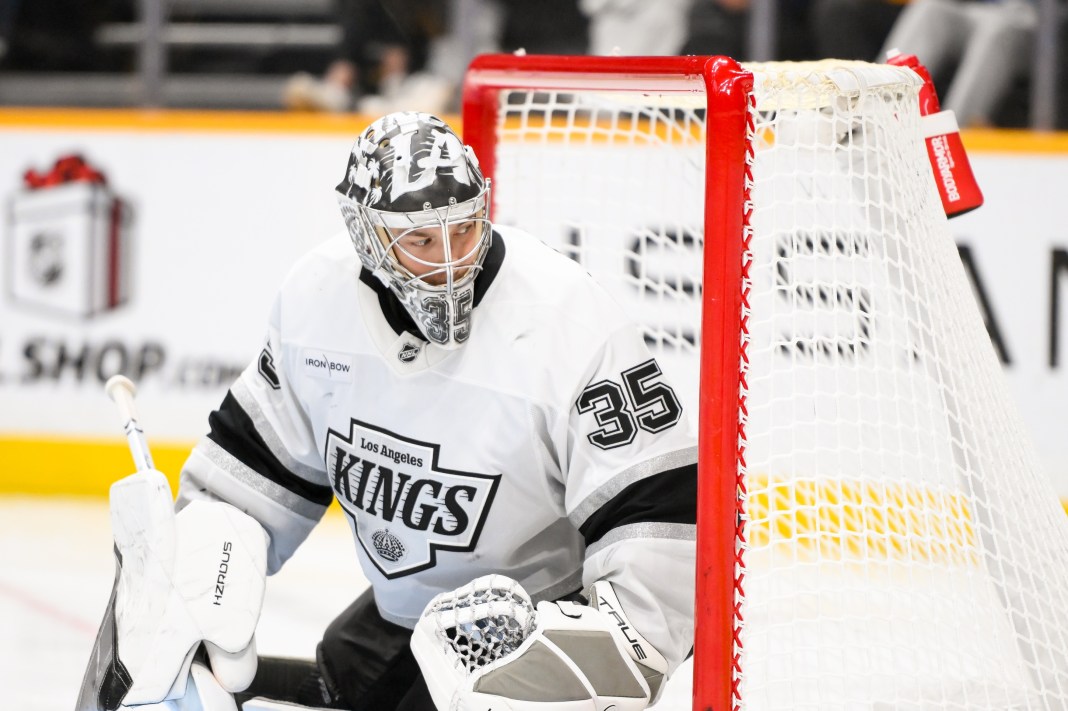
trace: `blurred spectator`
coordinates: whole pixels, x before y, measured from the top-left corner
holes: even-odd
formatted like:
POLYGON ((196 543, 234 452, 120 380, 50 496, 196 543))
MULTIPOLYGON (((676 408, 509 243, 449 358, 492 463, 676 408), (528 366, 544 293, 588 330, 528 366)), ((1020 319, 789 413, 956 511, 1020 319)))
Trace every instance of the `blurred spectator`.
POLYGON ((352 109, 375 115, 401 110, 412 110, 437 113, 457 108, 459 87, 468 62, 478 53, 523 50, 532 54, 584 54, 587 47, 587 19, 579 10, 576 0, 448 0, 339 0, 339 19, 343 27, 343 40, 337 56, 321 78, 299 73, 287 83, 284 100, 289 109, 340 111, 352 109))
POLYGON ((679 53, 687 38, 687 19, 693 0, 660 0, 654 3, 647 0, 580 0, 579 7, 589 19, 589 53, 596 55, 610 55, 618 53, 624 55, 649 56, 671 55, 679 53))
POLYGON ((0 0, 0 64, 2 64, 4 56, 6 55, 9 45, 16 14, 21 0, 0 0))
POLYGON ((695 0, 688 15, 688 36, 682 50, 682 54, 709 55, 724 55, 740 60, 745 60, 749 9, 749 0, 695 0))
MULTIPOLYGON (((683 47, 682 54, 706 54, 725 55, 741 61, 749 61, 748 46, 750 0, 694 0, 688 17, 689 37, 683 47)), ((781 60, 799 61, 815 58, 807 22, 809 10, 808 0, 773 0, 776 4, 777 21, 776 26, 777 45, 774 59, 781 60)))
POLYGON ((960 126, 991 126, 999 106, 1012 89, 1014 81, 1029 71, 1037 14, 1034 5, 1027 0, 913 0, 902 13, 884 44, 883 55, 892 48, 917 56, 930 71, 939 90, 942 108, 954 111, 960 126))
POLYGON ((434 77, 443 78, 456 89, 448 108, 454 111, 459 109, 459 92, 467 66, 475 56, 485 53, 524 51, 531 54, 581 55, 587 53, 587 19, 578 9, 577 0, 541 0, 535 3, 524 0, 447 0, 449 6, 448 31, 431 44, 428 66, 434 77))
MULTIPOLYGON (((579 9, 577 0, 540 0, 534 3, 527 0, 450 0, 449 31, 431 47, 430 67, 436 76, 446 78, 459 90, 468 65, 475 56, 486 53, 523 51, 530 54, 582 55, 586 53, 588 42, 588 20, 579 9)), ((459 94, 458 90, 454 95, 450 110, 459 109, 459 94)))
POLYGON ((908 0, 812 0, 809 21, 815 51, 818 57, 881 62, 886 58, 880 55, 880 51, 890 31, 908 0))
POLYGON ((441 112, 453 89, 425 73, 430 42, 445 32, 446 20, 443 4, 434 0, 337 0, 337 16, 342 29, 342 39, 335 58, 320 79, 304 73, 294 75, 284 89, 284 102, 290 109, 345 111, 355 107, 370 113, 391 112, 390 102, 403 101, 412 105, 404 107, 429 112, 441 112))
POLYGON ((112 16, 119 3, 114 0, 0 0, 0 61, 5 69, 24 71, 93 71, 101 69, 102 56, 95 44, 93 35, 100 23, 112 16))
MULTIPOLYGON (((580 11, 577 0, 495 0, 500 5, 502 26, 500 30, 498 46, 500 51, 511 52, 522 49, 529 54, 550 54, 579 55, 586 54, 589 45, 587 17, 580 11)), ((664 0, 645 0, 646 4, 659 6, 664 0)))

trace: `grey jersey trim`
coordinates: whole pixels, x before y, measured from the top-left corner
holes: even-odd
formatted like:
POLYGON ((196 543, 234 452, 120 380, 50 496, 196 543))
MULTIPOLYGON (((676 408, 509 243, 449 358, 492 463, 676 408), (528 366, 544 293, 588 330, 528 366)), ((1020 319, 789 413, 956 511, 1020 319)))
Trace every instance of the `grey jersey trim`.
POLYGON ((622 526, 609 532, 586 550, 586 558, 588 559, 613 544, 630 539, 669 539, 687 541, 696 541, 696 524, 660 523, 637 523, 622 526))
POLYGON ((238 378, 229 390, 248 416, 271 453, 288 471, 313 484, 322 485, 326 478, 325 469, 320 469, 304 464, 292 456, 277 433, 264 414, 262 409, 249 387, 242 379, 238 378))
POLYGON ((697 459, 697 447, 693 446, 635 464, 612 477, 607 483, 587 496, 569 515, 569 519, 575 528, 579 528, 595 513, 627 487, 636 482, 662 472, 695 463, 697 459))
POLYGON ((277 484, 244 464, 212 440, 204 437, 197 446, 212 463, 246 488, 250 489, 288 509, 299 516, 314 520, 319 520, 327 507, 310 501, 277 484))

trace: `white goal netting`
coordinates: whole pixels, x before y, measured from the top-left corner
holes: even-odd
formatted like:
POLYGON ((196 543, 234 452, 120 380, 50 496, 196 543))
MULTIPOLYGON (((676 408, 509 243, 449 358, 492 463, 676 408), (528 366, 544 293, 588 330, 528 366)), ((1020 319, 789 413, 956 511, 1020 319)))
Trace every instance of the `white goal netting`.
MULTIPOLYGON (((736 704, 743 709, 1068 709, 1068 520, 1039 465, 1010 397, 941 209, 920 134, 914 75, 877 64, 752 64, 756 82, 752 132, 751 238, 747 311, 738 337, 747 355, 744 457, 739 463, 744 568, 735 594, 742 599, 736 704)), ((495 220, 525 228, 583 264, 632 313, 687 407, 697 409, 701 290, 747 286, 702 284, 706 179, 705 95, 691 78, 652 87, 615 80, 579 91, 558 77, 544 85, 499 92, 494 172, 495 220)))

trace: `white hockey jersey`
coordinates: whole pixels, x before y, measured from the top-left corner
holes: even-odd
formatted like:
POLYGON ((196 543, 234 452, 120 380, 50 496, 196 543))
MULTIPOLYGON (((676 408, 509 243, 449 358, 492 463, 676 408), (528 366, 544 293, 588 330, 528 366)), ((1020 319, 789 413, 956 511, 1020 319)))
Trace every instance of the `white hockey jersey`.
POLYGON ((178 504, 201 497, 225 499, 259 519, 271 536, 270 571, 283 565, 336 497, 350 524, 361 563, 384 619, 412 628, 430 598, 492 571, 518 579, 536 601, 563 597, 601 578, 612 581, 634 625, 676 666, 690 650, 693 632, 696 448, 688 418, 636 328, 582 268, 522 231, 495 226, 492 247, 477 282, 470 340, 459 350, 446 351, 424 341, 395 297, 360 265, 347 235, 339 235, 300 260, 282 286, 271 315, 266 345, 210 417, 211 433, 197 445, 182 473, 178 504))

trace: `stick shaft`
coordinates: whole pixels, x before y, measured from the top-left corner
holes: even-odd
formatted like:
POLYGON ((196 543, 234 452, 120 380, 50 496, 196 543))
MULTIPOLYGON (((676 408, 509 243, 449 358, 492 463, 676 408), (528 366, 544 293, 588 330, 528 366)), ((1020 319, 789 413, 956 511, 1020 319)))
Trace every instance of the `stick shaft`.
POLYGON ((109 379, 105 386, 105 390, 109 397, 116 403, 123 420, 123 425, 129 447, 137 470, 141 471, 154 469, 154 465, 146 439, 139 423, 134 398, 136 387, 127 377, 116 375, 109 379))
POLYGON ((126 422, 124 426, 129 448, 133 457, 135 465, 138 471, 150 470, 155 468, 143 431, 137 421, 131 419, 126 422))

